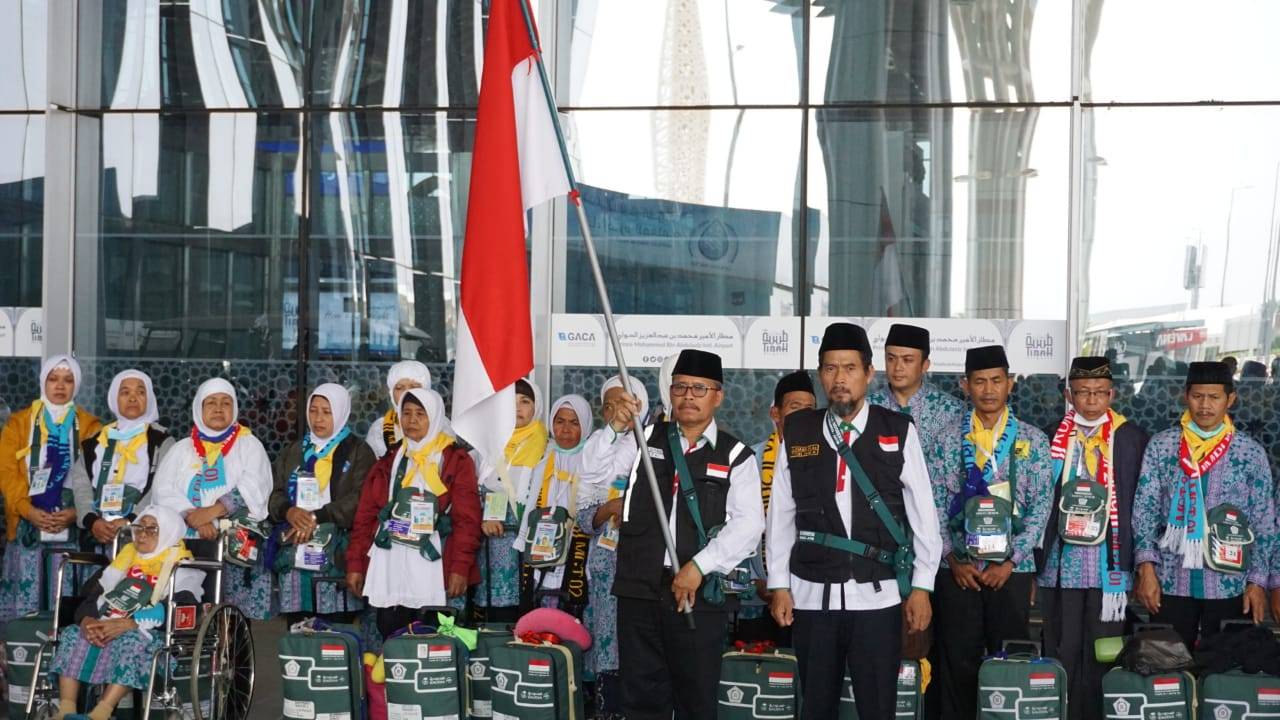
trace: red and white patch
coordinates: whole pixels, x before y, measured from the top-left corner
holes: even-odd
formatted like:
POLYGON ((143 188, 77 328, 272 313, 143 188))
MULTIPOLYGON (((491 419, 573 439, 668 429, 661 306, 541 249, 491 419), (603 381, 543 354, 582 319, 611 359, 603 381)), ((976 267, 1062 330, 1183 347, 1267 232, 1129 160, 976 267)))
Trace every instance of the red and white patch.
POLYGON ((452 647, 449 645, 429 645, 428 650, 428 660, 449 660, 452 656, 452 647))
POLYGON ((994 509, 995 505, 993 499, 989 498, 983 498, 985 499, 980 499, 979 504, 980 509, 987 510, 994 509))
POLYGON ((1225 512, 1225 517, 1228 522, 1234 523, 1238 522, 1238 517, 1236 513, 1231 511, 1225 512))
POLYGON ((900 448, 899 440, 898 436, 886 436, 882 435, 878 437, 879 446, 883 452, 898 452, 900 448))
POLYGON ((794 674, 789 672, 769 672, 768 677, 769 685, 784 686, 789 687, 793 685, 794 679, 794 674))
POLYGON ((1273 705, 1280 704, 1280 688, 1258 688, 1258 702, 1261 704, 1273 705))
POLYGON ((344 657, 345 649, 343 645, 330 645, 326 644, 321 646, 321 656, 325 659, 340 659, 344 657))
POLYGON ((194 630, 196 626, 196 606, 190 605, 175 606, 174 613, 174 629, 183 631, 188 630, 194 630))
POLYGON ((729 466, 723 465, 711 464, 709 463, 706 467, 706 476, 723 479, 728 479, 730 470, 729 466))
POLYGON ((1048 672, 1044 673, 1032 673, 1029 677, 1029 685, 1033 688, 1051 688, 1055 686, 1056 682, 1056 677, 1053 673, 1048 672))
POLYGON ((1153 689, 1156 695, 1175 694, 1180 693, 1181 689, 1181 684, 1179 678, 1175 677, 1159 677, 1152 680, 1153 689))
POLYGON ((528 671, 531 676, 550 676, 551 666, 550 660, 544 659, 530 659, 528 666, 528 671))

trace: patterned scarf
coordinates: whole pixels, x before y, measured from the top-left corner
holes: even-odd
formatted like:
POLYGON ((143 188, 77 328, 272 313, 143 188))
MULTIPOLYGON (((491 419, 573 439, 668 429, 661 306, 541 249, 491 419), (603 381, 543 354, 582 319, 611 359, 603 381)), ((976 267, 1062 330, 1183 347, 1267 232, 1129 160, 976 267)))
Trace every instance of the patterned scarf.
POLYGON ((1183 472, 1172 492, 1166 530, 1160 541, 1160 548, 1182 554, 1182 568, 1195 570, 1203 568, 1203 543, 1207 526, 1204 490, 1201 480, 1227 452, 1234 436, 1234 426, 1229 416, 1214 432, 1206 433, 1193 423, 1190 412, 1185 411, 1180 421, 1182 432, 1179 447, 1179 465, 1183 472))
MULTIPOLYGON (((961 516, 968 499, 989 495, 989 487, 996 479, 996 471, 1013 450, 1018 431, 1019 421, 1010 414, 1006 406, 994 429, 986 430, 975 411, 971 412, 971 431, 965 437, 963 444, 963 458, 966 471, 965 481, 960 493, 953 499, 949 512, 951 518, 961 516)), ((1016 498, 1010 498, 1016 512, 1016 498)))
POLYGON ((25 454, 34 454, 40 446, 45 448, 43 462, 29 463, 29 471, 32 475, 42 467, 47 467, 50 472, 44 492, 30 499, 33 505, 46 512, 56 512, 62 508, 62 490, 74 461, 74 457, 78 443, 78 430, 75 404, 70 402, 61 418, 54 418, 42 400, 38 399, 31 404, 32 415, 36 420, 31 446, 25 454))
POLYGON ((227 480, 224 459, 232 450, 238 439, 252 433, 247 427, 237 424, 229 428, 222 434, 212 437, 206 437, 194 426, 192 430, 191 439, 195 450, 201 461, 201 468, 191 479, 188 489, 188 499, 194 507, 200 508, 205 492, 226 486, 227 480))
POLYGON ((1106 561, 1100 563, 1100 586, 1103 591, 1103 601, 1100 618, 1103 622, 1123 622, 1127 602, 1127 593, 1131 586, 1130 574, 1120 569, 1120 539, 1118 500, 1115 486, 1112 439, 1115 431, 1126 422, 1126 418, 1110 409, 1091 435, 1085 433, 1078 423, 1074 408, 1065 416, 1054 435, 1050 450, 1054 476, 1060 478, 1060 484, 1064 487, 1075 478, 1078 466, 1072 457, 1077 444, 1074 439, 1081 440, 1086 468, 1098 482, 1107 488, 1107 507, 1109 526, 1106 561))
POLYGON ((382 423, 382 433, 385 445, 389 449, 401 440, 403 436, 398 421, 398 417, 395 409, 390 409, 384 416, 382 423))
POLYGON ((763 507, 767 514, 771 497, 772 485, 780 441, 779 433, 775 430, 767 439, 762 449, 760 476, 761 480, 761 495, 763 507))

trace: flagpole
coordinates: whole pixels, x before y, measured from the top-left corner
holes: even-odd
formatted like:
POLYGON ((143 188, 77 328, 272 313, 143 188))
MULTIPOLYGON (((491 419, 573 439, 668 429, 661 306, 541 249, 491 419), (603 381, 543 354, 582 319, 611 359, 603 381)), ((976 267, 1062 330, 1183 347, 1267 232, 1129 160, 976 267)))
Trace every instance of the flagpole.
MULTIPOLYGON (((534 28, 527 0, 518 0, 534 52, 536 63, 570 188, 569 199, 575 208, 611 344, 613 348, 620 379, 627 393, 631 392, 630 376, 625 361, 605 283, 563 134, 549 80, 543 61, 539 39, 534 28)), ((667 518, 663 516, 664 500, 649 453, 641 419, 638 414, 632 416, 632 430, 653 500, 658 520, 673 572, 678 573, 680 568, 676 546, 667 518)), ((695 626, 691 603, 683 603, 678 610, 684 614, 687 626, 692 630, 695 626)))

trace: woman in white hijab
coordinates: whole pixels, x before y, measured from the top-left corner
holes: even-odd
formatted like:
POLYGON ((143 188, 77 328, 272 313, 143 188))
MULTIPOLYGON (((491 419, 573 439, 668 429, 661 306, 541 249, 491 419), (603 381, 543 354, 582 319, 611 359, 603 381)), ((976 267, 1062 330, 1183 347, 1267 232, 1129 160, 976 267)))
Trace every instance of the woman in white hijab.
POLYGON ((455 442, 440 396, 432 390, 416 387, 405 392, 398 411, 405 437, 400 446, 377 462, 365 479, 346 556, 348 588, 356 595, 363 595, 376 610, 377 627, 384 637, 422 617, 424 607, 441 607, 450 599, 462 597, 479 579, 475 556, 480 543, 480 509, 474 465, 469 454, 455 442))
POLYGON ((135 369, 127 369, 114 376, 107 397, 107 403, 116 420, 104 426, 97 435, 82 442, 82 455, 72 469, 71 486, 74 494, 79 526, 90 534, 103 551, 109 551, 117 532, 135 519, 137 509, 148 505, 153 479, 163 457, 175 442, 166 429, 156 423, 159 416, 151 379, 147 374, 135 369))
MULTIPOLYGON (((0 578, 0 623, 42 608, 39 589, 46 573, 52 578, 53 562, 44 557, 43 548, 77 549, 76 512, 70 479, 72 469, 79 458, 82 440, 95 436, 101 426, 98 419, 75 403, 75 396, 81 385, 81 368, 75 359, 66 355, 54 355, 43 362, 39 377, 41 396, 28 407, 14 412, 0 432, 0 490, 4 497, 7 544, 5 548, 3 574, 0 578)), ((75 573, 67 573, 61 594, 70 594, 76 582, 75 573)))
POLYGON ((62 630, 50 670, 59 677, 60 705, 56 718, 63 718, 75 713, 81 683, 107 684, 96 706, 86 715, 93 720, 107 720, 126 693, 147 688, 151 663, 147 661, 161 647, 169 577, 173 578, 175 602, 190 605, 201 602, 203 572, 176 566, 192 555, 183 543, 184 523, 175 511, 153 505, 138 513, 131 543, 123 546, 114 561, 87 587, 87 595, 76 611, 74 625, 62 630))
MULTIPOLYGON (((364 478, 377 460, 365 440, 352 433, 348 425, 352 399, 342 385, 328 383, 317 386, 308 398, 306 430, 300 439, 284 448, 273 465, 274 486, 269 502, 270 519, 275 523, 267 559, 277 574, 281 613, 322 614, 335 621, 348 621, 351 613, 363 607, 358 598, 327 582, 312 588, 312 576, 336 573, 336 550, 345 543, 339 542, 350 532, 364 478)), ((301 618, 289 617, 289 625, 301 618)))
POLYGON ((531 608, 539 604, 544 594, 558 593, 566 585, 565 576, 582 581, 569 583, 558 605, 579 618, 587 603, 585 567, 586 552, 589 536, 574 528, 582 490, 581 477, 585 469, 582 451, 591 432, 592 416, 589 403, 582 395, 570 394, 557 399, 551 406, 547 416, 552 440, 539 464, 535 467, 521 500, 523 512, 514 547, 523 554, 521 578, 521 608, 531 608), (566 529, 573 529, 568 541, 570 561, 552 568, 536 569, 530 564, 545 560, 549 550, 546 541, 566 529), (552 519, 555 508, 563 508, 565 520, 560 528, 552 528, 552 519), (580 546, 581 552, 574 552, 574 546, 580 546))
POLYGON ((391 402, 391 406, 383 417, 371 424, 365 439, 378 458, 383 457, 401 441, 403 434, 396 411, 405 391, 414 388, 431 388, 431 374, 426 365, 418 361, 408 360, 395 363, 389 370, 386 383, 391 402))
MULTIPOLYGON (((214 378, 199 385, 192 405, 193 427, 189 436, 178 441, 162 460, 153 488, 153 502, 179 512, 187 525, 186 536, 193 551, 201 557, 210 556, 216 551, 220 521, 225 518, 261 522, 267 518, 267 500, 272 488, 271 466, 263 446, 248 428, 238 423, 238 405, 234 388, 226 379, 214 378)), ((272 572, 260 566, 252 568, 228 566, 224 572, 224 601, 234 604, 250 619, 268 619, 271 615, 272 572)))
POLYGON ((617 601, 611 592, 616 570, 616 551, 623 500, 631 473, 638 459, 632 426, 632 416, 644 418, 648 411, 648 394, 644 384, 630 376, 630 393, 625 393, 620 377, 615 375, 605 382, 601 390, 601 409, 604 426, 592 433, 584 450, 584 499, 579 501, 578 528, 592 537, 587 563, 589 602, 582 620, 593 638, 592 647, 585 653, 584 665, 596 679, 596 716, 613 717, 621 712, 616 621, 617 601))

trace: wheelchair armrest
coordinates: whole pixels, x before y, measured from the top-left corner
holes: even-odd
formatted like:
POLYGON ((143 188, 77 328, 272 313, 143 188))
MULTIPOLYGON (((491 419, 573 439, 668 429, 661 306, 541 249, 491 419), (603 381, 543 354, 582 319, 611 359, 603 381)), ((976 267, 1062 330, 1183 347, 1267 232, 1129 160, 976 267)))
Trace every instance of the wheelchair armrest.
POLYGON ((207 570, 220 570, 224 568, 224 563, 212 560, 191 559, 180 561, 176 566, 180 568, 187 568, 207 570))
POLYGON ((73 565, 96 566, 104 566, 109 565, 111 561, 103 555, 96 553, 60 550, 45 548, 43 553, 46 558, 51 557, 61 557, 65 563, 73 565))

